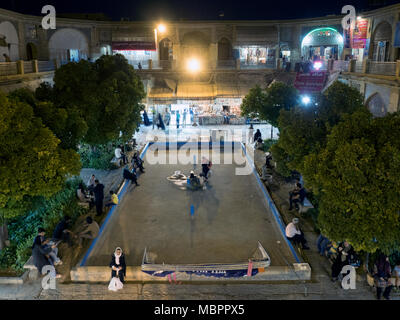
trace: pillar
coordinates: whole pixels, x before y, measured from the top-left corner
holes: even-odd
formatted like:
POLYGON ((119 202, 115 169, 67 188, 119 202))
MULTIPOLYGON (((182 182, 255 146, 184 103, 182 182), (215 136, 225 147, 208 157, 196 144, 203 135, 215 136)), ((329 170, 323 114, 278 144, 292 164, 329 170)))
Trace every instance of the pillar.
POLYGON ((397 60, 396 63, 396 76, 397 80, 400 80, 400 60, 397 60))
POLYGON ((397 112, 399 107, 399 103, 400 89, 398 88, 392 88, 391 90, 389 103, 388 110, 390 113, 397 112))
POLYGON ((18 74, 23 75, 24 73, 24 61, 22 60, 18 60, 17 62, 17 66, 18 74))
POLYGON ((354 59, 352 59, 349 61, 348 72, 355 72, 356 68, 356 60, 354 59))
POLYGON ((362 62, 362 73, 366 74, 367 72, 368 74, 368 69, 369 59, 366 57, 365 57, 362 62))
POLYGON ((39 71, 38 64, 38 60, 32 60, 32 63, 33 73, 38 73, 39 71))
POLYGON ((149 59, 148 62, 149 70, 152 70, 153 66, 153 62, 152 59, 149 59))

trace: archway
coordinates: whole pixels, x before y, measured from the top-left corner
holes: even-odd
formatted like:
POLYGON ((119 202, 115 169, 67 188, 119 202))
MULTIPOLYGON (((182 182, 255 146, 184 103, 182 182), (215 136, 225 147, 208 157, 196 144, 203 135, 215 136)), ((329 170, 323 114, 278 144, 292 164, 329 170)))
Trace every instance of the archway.
POLYGON ((227 60, 231 60, 232 58, 232 47, 230 41, 226 38, 222 38, 218 43, 218 60, 220 61, 227 60))
POLYGON ((343 37, 336 29, 328 27, 323 28, 318 28, 313 30, 306 35, 303 39, 301 45, 303 58, 304 56, 306 59, 313 58, 311 59, 325 60, 330 58, 334 58, 336 59, 340 57, 342 53, 344 45, 343 37))
POLYGON ((385 104, 380 94, 378 93, 374 93, 374 94, 370 96, 367 100, 366 105, 368 109, 373 115, 375 117, 384 117, 388 112, 387 106, 385 104))
POLYGON ((372 37, 371 42, 373 48, 371 51, 373 55, 369 57, 374 61, 390 61, 390 48, 392 37, 392 29, 391 25, 387 22, 383 21, 376 27, 372 37))
POLYGON ((36 60, 38 57, 37 53, 37 49, 35 45, 32 43, 28 43, 26 47, 27 56, 27 60, 36 60))
POLYGON ((57 31, 53 34, 49 41, 49 47, 50 59, 57 59, 59 63, 64 64, 73 61, 78 61, 82 59, 87 59, 89 51, 88 48, 88 43, 86 38, 80 31, 73 29, 69 28, 65 28, 57 31))
POLYGON ((6 21, 0 23, 0 62, 5 62, 6 60, 4 54, 9 57, 11 61, 16 61, 20 59, 19 54, 19 45, 18 34, 15 27, 11 22, 6 21))
POLYGON ((163 61, 172 60, 172 42, 167 38, 163 38, 159 43, 159 59, 163 61))

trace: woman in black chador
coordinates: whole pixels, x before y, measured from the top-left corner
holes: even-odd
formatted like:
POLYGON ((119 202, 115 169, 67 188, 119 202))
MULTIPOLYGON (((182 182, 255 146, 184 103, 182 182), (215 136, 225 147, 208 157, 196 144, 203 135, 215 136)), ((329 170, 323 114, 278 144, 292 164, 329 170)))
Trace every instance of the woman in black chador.
POLYGON ((115 277, 119 277, 119 278, 123 284, 124 282, 124 278, 126 275, 126 268, 125 257, 120 247, 117 247, 115 251, 112 255, 112 259, 110 263, 110 268, 112 268, 112 272, 111 274, 112 278, 115 277))

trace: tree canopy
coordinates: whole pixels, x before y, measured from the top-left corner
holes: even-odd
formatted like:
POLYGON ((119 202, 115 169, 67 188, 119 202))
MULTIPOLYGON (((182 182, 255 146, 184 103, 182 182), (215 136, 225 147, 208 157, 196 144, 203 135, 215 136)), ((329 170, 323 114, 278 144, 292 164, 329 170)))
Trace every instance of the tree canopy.
POLYGON ((259 117, 260 119, 268 121, 273 127, 279 127, 279 123, 278 120, 281 110, 289 110, 297 105, 298 95, 297 90, 292 86, 290 86, 282 82, 275 81, 264 90, 257 86, 251 89, 244 99, 241 107, 242 111, 242 115, 252 117, 259 117))
POLYGON ((70 113, 74 114, 76 119, 82 118, 86 122, 87 130, 82 140, 90 145, 103 144, 119 138, 121 131, 123 140, 130 138, 140 123, 140 112, 143 108, 141 101, 145 96, 143 84, 133 68, 122 55, 104 55, 93 63, 83 60, 77 63, 70 63, 57 70, 54 79, 54 96, 55 104, 75 111, 70 113))
POLYGON ((327 136, 332 128, 342 119, 343 115, 352 113, 358 110, 364 110, 363 100, 361 95, 356 89, 337 81, 333 84, 322 94, 314 97, 314 103, 308 107, 300 106, 287 110, 282 108, 278 120, 278 127, 280 131, 279 141, 271 149, 273 155, 279 163, 278 170, 282 175, 288 176, 293 169, 302 173, 304 157, 311 152, 315 152, 325 146, 327 136))
POLYGON ((320 201, 318 222, 322 231, 332 239, 337 241, 348 240, 356 250, 364 250, 368 252, 374 252, 379 248, 387 253, 400 246, 400 222, 399 218, 400 206, 400 113, 391 114, 383 118, 374 118, 366 109, 344 116, 344 120, 334 127, 328 136, 326 146, 317 152, 311 153, 305 157, 304 169, 302 173, 307 185, 312 186, 313 191, 320 194, 320 201))
POLYGON ((67 177, 71 175, 79 174, 80 166, 79 157, 75 151, 61 148, 60 141, 49 128, 45 126, 40 118, 36 116, 32 106, 18 99, 10 98, 0 92, 0 201, 0 212, 3 217, 13 217, 24 213, 30 206, 34 198, 40 196, 49 197, 61 190, 67 177))

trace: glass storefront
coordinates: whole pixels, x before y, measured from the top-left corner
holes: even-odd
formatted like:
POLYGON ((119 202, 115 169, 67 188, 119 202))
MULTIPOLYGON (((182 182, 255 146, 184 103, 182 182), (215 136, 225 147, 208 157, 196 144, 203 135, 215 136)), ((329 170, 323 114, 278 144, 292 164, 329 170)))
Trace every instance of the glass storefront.
POLYGON ((325 61, 329 59, 339 59, 342 53, 344 45, 344 41, 342 35, 338 31, 333 28, 325 27, 327 28, 318 28, 313 30, 307 34, 304 38, 302 42, 302 54, 305 60, 309 60, 310 59, 314 61, 317 60, 325 61))
POLYGON ((239 54, 239 58, 242 65, 255 66, 266 66, 270 64, 275 64, 275 49, 262 46, 257 46, 241 46, 237 48, 239 54))

